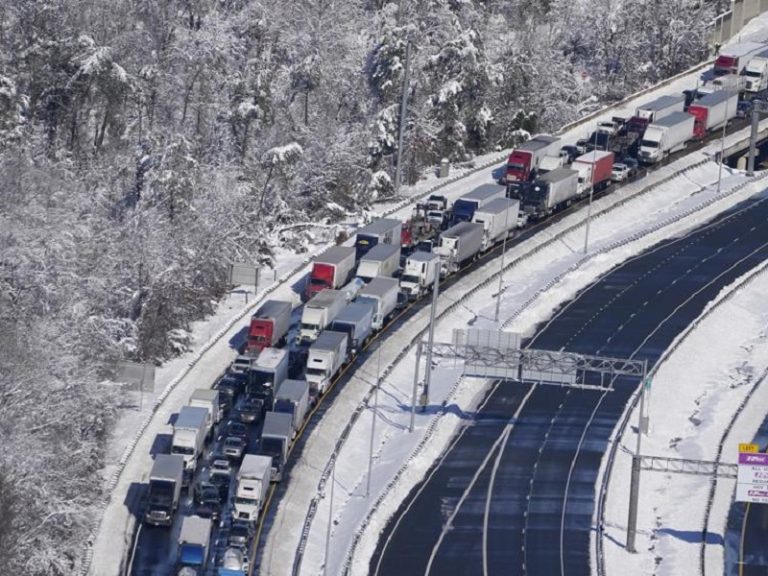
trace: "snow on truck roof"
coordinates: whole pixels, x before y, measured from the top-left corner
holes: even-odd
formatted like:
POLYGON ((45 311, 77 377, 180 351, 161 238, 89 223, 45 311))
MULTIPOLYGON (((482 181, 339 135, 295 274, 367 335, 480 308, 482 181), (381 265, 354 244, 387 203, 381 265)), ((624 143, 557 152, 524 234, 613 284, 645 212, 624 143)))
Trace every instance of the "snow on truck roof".
POLYGON ((538 135, 516 147, 516 150, 535 151, 548 146, 560 140, 560 138, 558 137, 547 135, 538 135))
POLYGON ((183 518, 179 540, 181 542, 185 542, 199 544, 203 544, 207 543, 210 535, 211 527, 212 523, 210 519, 203 518, 199 516, 186 516, 183 518))
POLYGON ((277 300, 268 300, 262 305, 252 317, 255 318, 272 318, 281 314, 287 307, 289 312, 292 310, 293 305, 289 302, 277 300))
POLYGON ((355 248, 351 246, 350 247, 342 246, 332 246, 315 258, 315 263, 338 264, 350 258, 350 255, 355 255, 355 248))
POLYGON ((182 455, 158 454, 155 458, 150 475, 150 479, 176 479, 183 473, 184 465, 184 461, 182 455))
POLYGON ((280 386, 275 396, 276 399, 286 399, 294 401, 298 401, 305 395, 308 393, 309 387, 307 380, 287 379, 286 378, 280 386))
POLYGON ((571 178, 578 178, 578 171, 570 169, 564 168, 559 168, 546 173, 538 180, 549 183, 557 182, 571 178))
POLYGON ((380 261, 387 260, 392 257, 393 254, 400 252, 400 246, 395 244, 377 244, 368 251, 361 259, 361 261, 380 261))
POLYGON ((599 151, 595 150, 584 154, 578 157, 574 161, 574 163, 580 163, 593 164, 601 159, 609 156, 613 157, 614 156, 613 152, 607 151, 599 151))
POLYGON ((500 214, 508 210, 512 206, 519 204, 517 200, 510 199, 506 198, 498 198, 493 200, 486 205, 480 208, 475 211, 475 217, 479 214, 494 214, 492 215, 500 214))
POLYGON ((656 111, 664 109, 668 107, 685 101, 685 95, 663 95, 645 104, 638 106, 638 110, 649 111, 656 111))
POLYGON ((438 255, 430 252, 418 251, 408 256, 407 261, 420 262, 430 262, 438 259, 439 257, 438 255))
POLYGON ((262 430, 262 437, 268 437, 273 436, 290 439, 293 435, 293 416, 287 413, 271 412, 266 413, 262 430))
POLYGON ((254 368, 261 368, 274 369, 281 363, 288 354, 286 350, 276 348, 268 347, 261 350, 254 368))
POLYGON ((376 296, 380 297, 390 292, 393 286, 397 287, 399 290, 399 282, 396 278, 382 277, 374 277, 369 283, 369 284, 362 289, 359 296, 376 296))
POLYGON ((357 234, 371 234, 376 235, 388 232, 402 225, 401 222, 395 219, 379 219, 370 223, 357 231, 357 234))
POLYGON ((686 112, 675 112, 658 120, 654 121, 652 125, 667 127, 672 127, 690 120, 693 121, 694 117, 686 112))
POLYGON ((717 91, 710 93, 691 104, 691 107, 700 107, 713 106, 738 96, 738 92, 727 90, 717 90, 717 91))
POLYGON ((174 423, 174 428, 198 428, 204 425, 208 415, 208 409, 201 407, 183 406, 180 410, 175 422, 174 423))
POLYGON ((246 454, 242 462, 238 472, 238 478, 245 477, 263 477, 267 470, 271 469, 272 462, 272 458, 264 455, 246 454))
POLYGON ((195 400, 201 400, 205 401, 212 402, 217 398, 218 394, 218 390, 212 389, 195 389, 190 397, 190 401, 195 400))
POLYGON ((504 187, 496 184, 484 184, 479 186, 470 192, 461 196, 458 200, 484 200, 497 194, 505 189, 504 187))
POLYGON ((309 300, 305 306, 305 308, 320 307, 325 307, 334 303, 340 299, 344 299, 346 302, 346 294, 339 290, 324 289, 309 300))
POLYGON ((323 330, 315 341, 311 344, 310 349, 322 350, 335 349, 341 341, 347 338, 347 334, 342 332, 338 332, 330 330, 323 330))
POLYGON ((364 318, 372 313, 372 304, 369 302, 364 302, 356 301, 348 304, 339 314, 335 319, 334 322, 356 322, 364 318))
POLYGON ((749 41, 730 45, 722 48, 719 53, 719 56, 738 57, 746 55, 762 48, 768 48, 766 44, 758 42, 753 42, 749 41))

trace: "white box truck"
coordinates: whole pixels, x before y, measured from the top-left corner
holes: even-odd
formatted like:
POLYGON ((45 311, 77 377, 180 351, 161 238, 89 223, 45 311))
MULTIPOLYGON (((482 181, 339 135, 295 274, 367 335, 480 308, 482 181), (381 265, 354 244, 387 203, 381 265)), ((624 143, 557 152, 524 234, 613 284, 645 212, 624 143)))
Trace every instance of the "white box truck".
POLYGON ((659 162, 672 153, 685 148, 687 142, 694 138, 695 117, 685 112, 676 112, 649 125, 641 141, 638 156, 641 161, 648 164, 659 162))
POLYGON ((358 301, 369 301, 373 303, 376 308, 373 317, 372 327, 374 331, 378 331, 382 329, 391 315, 396 310, 399 290, 399 283, 397 279, 391 278, 374 278, 360 293, 358 297, 358 301))
POLYGON ((263 398, 271 397, 274 392, 288 376, 289 364, 289 353, 287 349, 273 348, 264 348, 260 354, 257 361, 250 372, 247 384, 248 390, 250 394, 263 398))
POLYGON ((210 539, 212 523, 211 519, 204 518, 197 516, 187 516, 183 518, 178 541, 178 551, 176 567, 178 576, 204 576, 210 548, 210 539))
POLYGON ((310 390, 308 382, 305 380, 287 379, 282 383, 276 394, 273 410, 274 412, 290 414, 292 416, 293 430, 294 438, 303 424, 305 418, 309 407, 310 390))
POLYGON ((348 338, 346 333, 324 330, 309 349, 306 367, 306 379, 312 389, 320 395, 324 394, 327 388, 336 376, 347 359, 348 338))
POLYGON ((757 55, 751 58, 745 69, 744 74, 746 80, 745 85, 746 92, 757 93, 768 89, 768 50, 764 50, 757 55))
POLYGON ((276 483, 282 480, 284 473, 284 468, 288 458, 288 453, 294 433, 293 415, 289 413, 272 412, 266 414, 259 444, 259 452, 263 455, 271 457, 271 480, 276 483))
POLYGON ((482 249, 484 229, 482 225, 470 222, 461 222, 441 233, 437 245, 432 251, 440 256, 441 264, 441 276, 446 276, 459 270, 463 265, 476 257, 482 249))
POLYGON ((208 428, 208 436, 211 437, 212 428, 221 421, 222 415, 219 398, 219 391, 215 389, 196 389, 190 397, 188 404, 189 406, 205 408, 209 411, 208 428))
POLYGON ((184 459, 178 455, 158 454, 155 458, 149 477, 148 494, 148 503, 144 518, 147 524, 170 527, 173 523, 174 516, 177 510, 183 481, 184 467, 184 459))
POLYGON ((439 267, 439 255, 432 253, 419 251, 408 256, 403 273, 400 278, 400 289, 407 296, 409 300, 416 300, 432 289, 435 280, 435 276, 439 267))
POLYGON ((271 479, 271 471, 272 465, 270 457, 262 455, 246 454, 241 464, 236 477, 237 482, 234 507, 235 509, 234 518, 254 522, 258 519, 260 512, 265 502, 271 479))
POLYGON ((493 246, 496 242, 508 235, 510 231, 516 228, 518 224, 519 200, 504 198, 499 198, 494 200, 485 206, 476 210, 471 221, 482 225, 484 231, 482 243, 482 250, 487 250, 493 246))
POLYGON ((400 257, 400 246, 396 244, 378 244, 372 248, 360 259, 356 275, 366 283, 378 276, 385 277, 391 277, 399 269, 400 257))
POLYGON ((321 331, 327 327, 335 318, 347 303, 346 295, 343 291, 326 289, 313 297, 304 307, 302 313, 300 329, 297 338, 298 343, 315 341, 321 331))
POLYGON ((348 335, 348 342, 350 354, 355 355, 366 345, 373 332, 373 317, 376 310, 376 305, 369 301, 363 300, 349 303, 329 326, 330 331, 343 332, 348 335))
POLYGON ((182 456, 184 460, 186 473, 191 473, 196 469, 197 461, 203 454, 209 417, 209 413, 206 408, 187 406, 183 406, 180 411, 173 425, 173 433, 171 453, 182 456))

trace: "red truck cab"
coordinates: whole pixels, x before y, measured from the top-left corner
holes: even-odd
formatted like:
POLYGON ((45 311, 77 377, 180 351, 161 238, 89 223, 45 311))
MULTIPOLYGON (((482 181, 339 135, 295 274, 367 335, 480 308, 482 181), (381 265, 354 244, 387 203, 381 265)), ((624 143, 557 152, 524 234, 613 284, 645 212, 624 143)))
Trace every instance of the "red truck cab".
POLYGON ((274 323, 272 319, 252 318, 249 329, 247 345, 247 351, 251 353, 256 352, 260 352, 263 348, 271 346, 274 323))
POLYGON ((327 288, 333 288, 335 269, 334 265, 316 262, 313 266, 307 286, 307 299, 311 299, 317 293, 327 288))
POLYGON ((521 150, 513 150, 509 157, 507 162, 506 181, 507 183, 519 181, 524 182, 529 180, 531 171, 532 153, 521 150))

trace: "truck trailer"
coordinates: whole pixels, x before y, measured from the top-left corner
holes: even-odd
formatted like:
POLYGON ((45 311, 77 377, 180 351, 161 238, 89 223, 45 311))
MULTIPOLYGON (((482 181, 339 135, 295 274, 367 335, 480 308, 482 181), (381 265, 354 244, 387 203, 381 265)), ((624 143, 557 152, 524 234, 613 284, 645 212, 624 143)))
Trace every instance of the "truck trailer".
POLYGON ((298 343, 315 341, 319 334, 327 325, 331 323, 347 303, 346 293, 338 290, 326 289, 313 297, 304 307, 302 313, 300 329, 297 338, 298 343))
POLYGON ((319 292, 326 289, 337 289, 343 286, 349 279, 354 269, 356 261, 356 251, 354 247, 334 246, 329 248, 316 258, 312 267, 306 289, 306 298, 310 299, 319 292))
POLYGON ((460 197, 453 205, 453 223, 471 221, 475 211, 482 208, 492 201, 506 196, 506 191, 503 187, 492 184, 483 184, 472 191, 460 197))
POLYGON ((519 200, 503 197, 492 201, 482 208, 475 211, 472 222, 482 225, 484 230, 482 246, 482 250, 487 250, 491 247, 498 241, 508 235, 510 231, 516 228, 518 224, 519 200))
POLYGON ((210 538, 212 523, 211 519, 203 518, 199 516, 187 516, 183 518, 178 541, 178 551, 176 567, 179 575, 188 576, 204 576, 210 548, 210 538))
POLYGON ((170 527, 173 523, 174 516, 177 510, 183 481, 184 467, 184 459, 179 455, 157 454, 155 458, 149 477, 147 507, 144 517, 145 523, 153 525, 170 527))
POLYGON ((272 347, 263 349, 254 365, 249 373, 247 385, 250 394, 266 399, 273 397, 274 392, 288 376, 289 360, 289 353, 287 349, 271 348, 272 347))
POLYGON ((640 144, 639 159, 643 162, 649 164, 659 162, 675 151, 682 150, 694 135, 694 116, 684 112, 676 112, 649 125, 640 144))
POLYGON ((212 435, 213 427, 220 422, 222 415, 221 407, 219 397, 219 391, 216 389, 196 389, 192 394, 188 402, 189 406, 205 408, 208 410, 209 414, 207 435, 210 437, 212 435))
POLYGON ((310 396, 310 389, 307 380, 288 379, 282 383, 275 396, 273 411, 280 413, 286 413, 292 415, 293 431, 293 436, 295 437, 303 423, 309 408, 310 396))
POLYGON ((392 244, 380 244, 370 249, 360 260, 358 266, 356 276, 366 283, 378 276, 385 277, 391 277, 398 270, 400 261, 400 246, 392 244))
POLYGON ((273 347, 284 341, 291 324, 292 303, 276 300, 268 300, 252 315, 250 323, 246 351, 252 354, 256 354, 266 347, 273 347))
POLYGON ((560 138, 548 135, 536 135, 512 151, 507 161, 506 171, 501 183, 508 184, 515 182, 524 182, 532 180, 535 176, 543 158, 547 156, 559 157, 559 150, 560 138))
POLYGON ((467 262, 475 258, 482 249, 484 229, 482 225, 469 222, 462 222, 441 233, 437 245, 433 250, 441 259, 441 276, 446 276, 457 271, 467 262))
POLYGON ((708 133, 721 128, 737 115, 739 97, 737 92, 722 90, 707 95, 693 103, 688 109, 688 113, 694 117, 694 137, 698 139, 704 139, 708 133))
POLYGON ((382 329, 391 315, 396 310, 399 290, 399 283, 397 279, 379 277, 372 280, 360 293, 358 297, 358 302, 371 302, 375 307, 372 325, 374 331, 378 331, 382 329))
POLYGON ((191 473, 196 469, 197 461, 203 454, 206 434, 208 427, 209 413, 206 408, 183 406, 180 411, 173 425, 173 432, 171 454, 181 455, 184 460, 186 473, 191 473))
POLYGON ((235 511, 234 518, 252 522, 258 520, 259 514, 265 502, 271 479, 272 458, 263 455, 245 454, 236 477, 237 482, 234 507, 235 511))
POLYGON ((675 112, 683 112, 685 104, 685 95, 664 95, 636 108, 635 115, 628 120, 626 124, 626 131, 630 133, 634 133, 641 137, 644 133, 648 125, 675 112))
POLYGON ((400 289, 406 295, 409 300, 415 300, 419 298, 433 287, 436 275, 439 265, 439 255, 428 252, 423 252, 419 251, 412 254, 407 258, 403 273, 400 278, 400 289))
POLYGON ((327 388, 336 376, 347 359, 348 351, 348 340, 347 333, 324 330, 313 344, 309 348, 306 367, 306 378, 312 390, 314 390, 320 395, 324 394, 327 388))
POLYGON ((278 482, 282 480, 290 446, 294 433, 293 415, 289 413, 283 413, 271 411, 266 413, 259 444, 259 453, 271 458, 271 481, 278 482))
POLYGON ((367 343, 373 332, 373 317, 377 307, 376 304, 367 300, 352 302, 347 305, 330 325, 329 329, 336 332, 343 332, 347 334, 349 350, 352 355, 356 355, 367 343))
POLYGON ((581 165, 585 165, 590 166, 588 183, 594 191, 599 191, 610 185, 614 161, 614 156, 613 152, 605 151, 593 151, 580 156, 575 159, 571 167, 572 169, 576 169, 581 165))
POLYGON ((578 171, 562 168, 547 173, 542 178, 538 179, 530 186, 525 189, 522 201, 523 209, 531 218, 540 218, 570 204, 572 200, 578 196, 578 171))
POLYGON ((379 244, 399 244, 401 240, 401 232, 402 224, 400 220, 392 219, 379 219, 374 221, 357 231, 355 240, 356 260, 360 260, 370 249, 379 244))

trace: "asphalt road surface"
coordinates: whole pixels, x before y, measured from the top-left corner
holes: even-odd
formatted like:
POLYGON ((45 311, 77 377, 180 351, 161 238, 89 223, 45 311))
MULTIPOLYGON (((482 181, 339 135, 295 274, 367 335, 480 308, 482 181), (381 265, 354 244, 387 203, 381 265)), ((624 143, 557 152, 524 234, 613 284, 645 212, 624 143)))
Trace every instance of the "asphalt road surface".
MULTIPOLYGON (((567 389, 546 385, 531 386, 510 382, 499 383, 472 422, 465 426, 422 484, 409 495, 384 532, 371 565, 370 574, 409 574, 590 575, 589 541, 595 504, 595 482, 608 439, 638 381, 626 378, 616 381, 612 392, 567 389)), ((650 367, 673 340, 725 286, 768 257, 767 202, 762 198, 750 201, 682 238, 665 242, 618 267, 564 306, 528 343, 531 347, 648 360, 650 367)))

